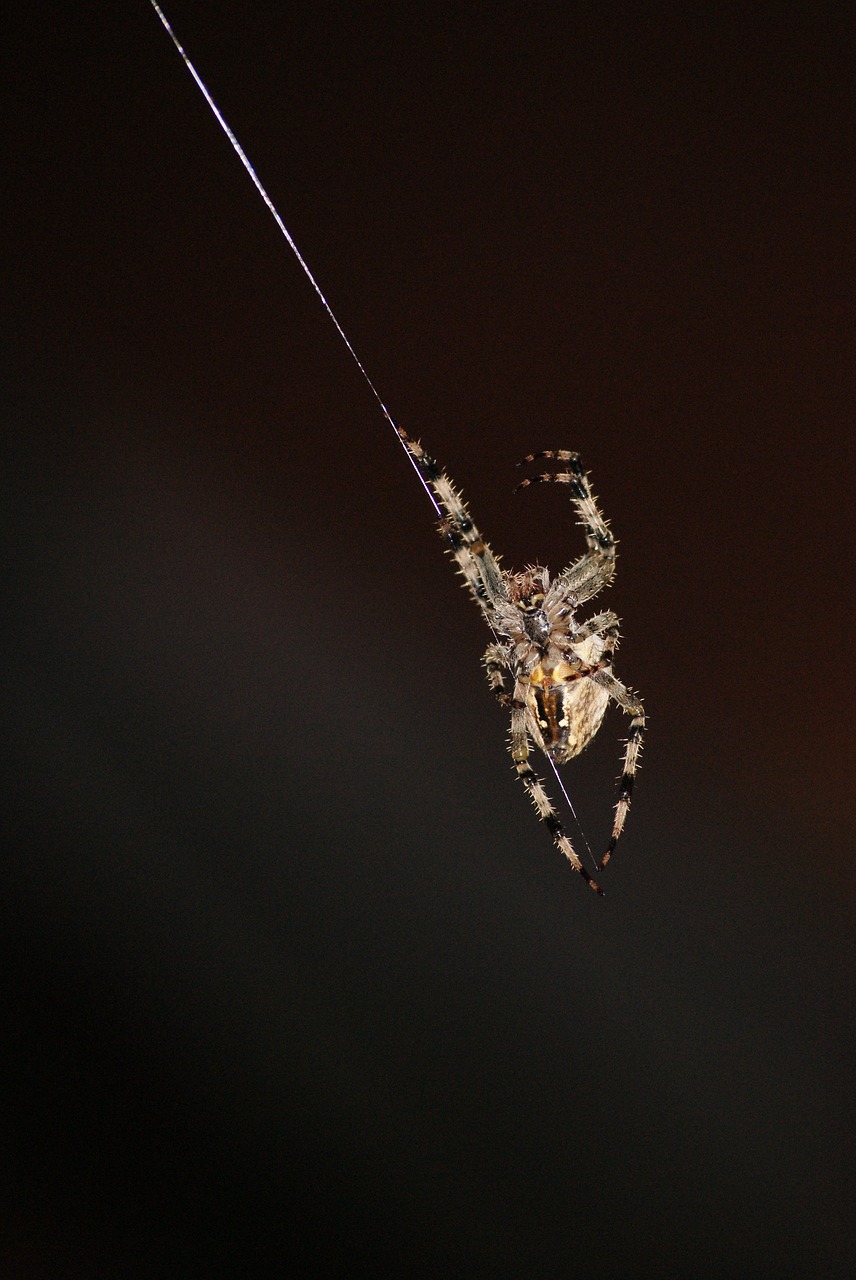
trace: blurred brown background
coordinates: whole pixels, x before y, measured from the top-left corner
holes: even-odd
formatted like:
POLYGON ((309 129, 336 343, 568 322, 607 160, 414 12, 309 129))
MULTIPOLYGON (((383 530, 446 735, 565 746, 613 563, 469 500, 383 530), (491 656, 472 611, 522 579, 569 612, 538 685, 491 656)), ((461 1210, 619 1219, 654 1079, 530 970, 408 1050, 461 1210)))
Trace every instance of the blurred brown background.
MULTIPOLYGON (((853 362, 847 130, 852 37, 839 6, 752 8, 462 6, 169 4, 170 18, 264 180, 393 414, 447 465, 505 564, 566 564, 582 545, 560 490, 511 495, 516 459, 543 446, 579 448, 622 546, 610 605, 625 619, 618 672, 646 698, 651 730, 635 803, 600 902, 560 860, 511 774, 504 722, 478 663, 487 638, 432 529, 432 510, 352 363, 145 0, 28 6, 10 24, 4 370, 8 616, 3 730, 10 798, 0 894, 4 1015, 2 1206, 4 1276, 350 1275, 358 1264, 405 1275, 852 1276, 856 1262, 852 1215, 853 792, 852 765, 853 362)), ((591 750, 565 776, 595 850, 607 839, 624 722, 614 712, 591 750)))

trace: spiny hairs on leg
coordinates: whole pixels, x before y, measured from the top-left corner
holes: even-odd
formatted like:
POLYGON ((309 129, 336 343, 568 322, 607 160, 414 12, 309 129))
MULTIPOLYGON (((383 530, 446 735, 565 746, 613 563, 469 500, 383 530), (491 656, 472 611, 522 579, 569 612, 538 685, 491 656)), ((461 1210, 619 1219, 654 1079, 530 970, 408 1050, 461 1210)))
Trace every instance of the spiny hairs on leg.
POLYGON ((441 533, 447 538, 460 570, 478 603, 490 620, 490 608, 505 598, 505 591, 497 560, 472 519, 463 498, 433 457, 426 452, 418 441, 414 440, 397 424, 396 430, 402 442, 445 513, 445 517, 440 524, 441 533))

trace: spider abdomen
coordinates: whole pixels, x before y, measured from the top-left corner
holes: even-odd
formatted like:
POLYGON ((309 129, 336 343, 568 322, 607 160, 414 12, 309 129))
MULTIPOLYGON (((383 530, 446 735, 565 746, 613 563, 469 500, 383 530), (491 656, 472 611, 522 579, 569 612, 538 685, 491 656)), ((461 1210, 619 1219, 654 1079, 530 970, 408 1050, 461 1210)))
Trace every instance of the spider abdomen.
POLYGON ((579 754, 593 738, 601 725, 609 699, 608 692, 583 675, 562 673, 562 678, 554 679, 561 668, 549 675, 538 668, 530 679, 527 702, 528 727, 537 745, 559 765, 579 754))

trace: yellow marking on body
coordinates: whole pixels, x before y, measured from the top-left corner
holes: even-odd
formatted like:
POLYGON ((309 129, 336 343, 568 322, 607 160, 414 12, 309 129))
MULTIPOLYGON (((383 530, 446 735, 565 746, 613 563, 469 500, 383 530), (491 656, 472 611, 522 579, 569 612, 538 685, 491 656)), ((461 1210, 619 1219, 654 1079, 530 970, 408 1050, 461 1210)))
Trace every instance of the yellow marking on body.
POLYGON ((577 679, 583 674, 583 663, 576 659, 574 664, 563 661, 559 662, 552 667, 545 667, 539 664, 533 671, 529 678, 530 685, 547 690, 554 686, 564 684, 577 679))

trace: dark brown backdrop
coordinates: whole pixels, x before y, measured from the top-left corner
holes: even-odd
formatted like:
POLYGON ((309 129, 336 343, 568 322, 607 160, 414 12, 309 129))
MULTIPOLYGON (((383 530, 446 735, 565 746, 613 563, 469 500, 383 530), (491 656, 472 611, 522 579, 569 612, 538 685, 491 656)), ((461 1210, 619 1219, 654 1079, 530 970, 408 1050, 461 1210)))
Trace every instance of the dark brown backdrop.
MULTIPOLYGON (((845 220, 847 33, 836 6, 687 14, 679 8, 418 6, 170 4, 171 19, 253 159, 392 411, 446 463, 507 563, 566 563, 582 545, 558 490, 510 496, 516 458, 543 446, 578 447, 622 544, 612 605, 625 620, 619 671, 646 696, 651 736, 626 837, 597 900, 560 860, 510 775, 504 724, 478 668, 486 637, 431 529, 431 509, 359 376, 145 2, 28 6, 13 26, 7 121, 10 276, 5 309, 9 616, 3 725, 11 815, 0 897, 5 1011, 3 1225, 8 1275, 148 1276, 281 1275, 305 1253, 310 1275, 390 1265, 399 1274, 841 1277, 852 1274, 852 722, 852 334, 845 220)), ((595 848, 607 834, 623 724, 617 714, 567 780, 595 848)))

